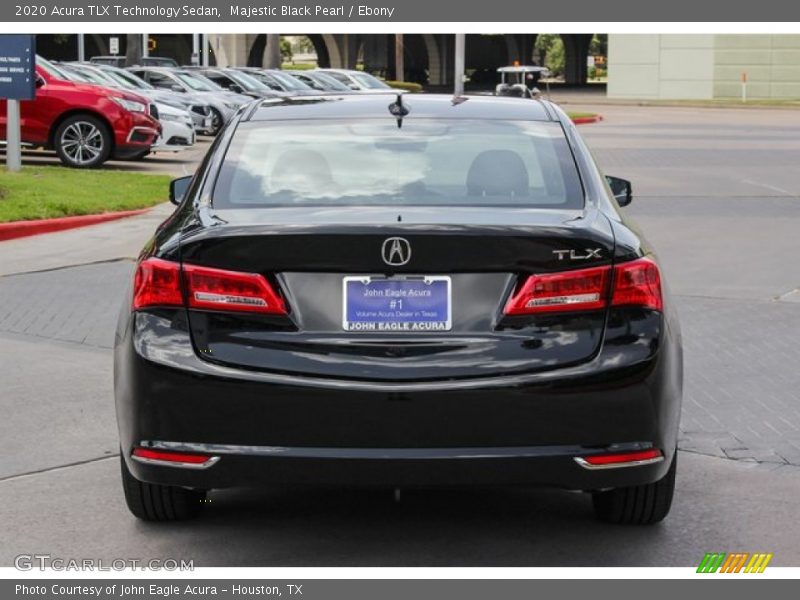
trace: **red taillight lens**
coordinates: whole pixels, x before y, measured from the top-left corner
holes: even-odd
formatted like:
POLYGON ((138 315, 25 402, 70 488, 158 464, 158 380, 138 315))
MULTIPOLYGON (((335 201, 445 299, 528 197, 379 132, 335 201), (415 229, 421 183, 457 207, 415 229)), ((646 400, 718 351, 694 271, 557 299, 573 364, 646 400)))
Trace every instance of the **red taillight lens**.
POLYGON ((634 463, 642 461, 651 461, 659 459, 663 457, 662 451, 656 449, 649 449, 647 450, 623 453, 606 454, 600 455, 582 457, 582 461, 592 466, 611 465, 629 463, 634 463))
POLYGON ((615 267, 614 289, 612 299, 612 306, 636 306, 660 311, 663 307, 663 302, 659 267, 649 256, 629 262, 620 264, 615 267))
POLYGON ((552 274, 538 274, 529 276, 520 289, 508 301, 504 311, 506 315, 516 315, 574 311, 581 311, 601 309, 606 307, 611 266, 604 266, 552 274))
POLYGON ((262 275, 229 271, 193 265, 183 264, 183 270, 185 277, 189 307, 193 308, 245 312, 254 312, 270 314, 286 314, 286 308, 283 300, 262 275))
POLYGON ((168 451, 137 447, 133 450, 132 455, 140 458, 168 462, 191 464, 202 464, 208 462, 212 457, 208 455, 197 454, 193 454, 181 452, 168 451))
POLYGON ((183 306, 180 281, 180 264, 156 258, 148 258, 138 264, 134 278, 133 305, 134 310, 152 306, 183 306))
POLYGON ((133 310, 159 306, 184 306, 181 277, 185 285, 189 307, 222 311, 253 312, 272 314, 287 314, 284 301, 262 275, 224 270, 178 263, 149 257, 138 264, 134 280, 133 310))
MULTIPOLYGON (((605 266, 559 273, 531 275, 507 302, 504 313, 508 315, 526 315, 543 313, 585 311, 605 308, 609 294, 608 289, 612 270, 611 266, 605 266)), ((613 268, 613 289, 611 293, 611 306, 633 306, 657 310, 663 310, 663 302, 660 273, 657 263, 648 256, 617 265, 613 268)))

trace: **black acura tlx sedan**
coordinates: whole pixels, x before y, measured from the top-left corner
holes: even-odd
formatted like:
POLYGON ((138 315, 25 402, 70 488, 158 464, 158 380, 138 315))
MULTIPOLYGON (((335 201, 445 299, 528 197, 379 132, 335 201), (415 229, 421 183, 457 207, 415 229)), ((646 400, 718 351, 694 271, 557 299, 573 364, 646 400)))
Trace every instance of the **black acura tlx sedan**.
POLYGON ((291 483, 402 486, 531 484, 590 492, 598 518, 617 523, 649 524, 662 520, 669 511, 675 483, 677 434, 682 392, 682 347, 678 322, 653 251, 618 208, 631 202, 630 182, 601 175, 572 122, 558 106, 544 100, 388 94, 265 99, 244 107, 221 132, 194 176, 173 181, 169 195, 178 206, 140 254, 116 333, 114 378, 125 496, 132 514, 145 520, 173 520, 197 514, 209 489, 291 483))

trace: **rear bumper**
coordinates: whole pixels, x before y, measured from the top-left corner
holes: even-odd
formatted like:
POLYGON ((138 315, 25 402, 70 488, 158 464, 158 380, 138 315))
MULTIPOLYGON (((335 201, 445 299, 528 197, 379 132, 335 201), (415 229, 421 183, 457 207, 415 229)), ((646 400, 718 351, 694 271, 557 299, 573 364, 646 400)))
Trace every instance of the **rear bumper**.
MULTIPOLYGON (((496 448, 393 448, 292 448, 153 442, 148 446, 155 449, 177 449, 209 452, 211 458, 206 465, 173 466, 127 457, 129 468, 138 479, 154 483, 206 489, 292 483, 297 484, 363 486, 397 486, 536 485, 582 490, 593 490, 646 483, 662 478, 672 459, 671 455, 653 464, 598 470, 583 468, 574 457, 601 454, 610 450, 575 446, 502 447, 496 448)), ((649 447, 648 443, 612 445, 611 450, 626 451, 649 447)))
POLYGON ((142 313, 122 319, 115 350, 115 393, 122 451, 134 476, 147 482, 201 488, 216 488, 280 483, 412 485, 527 484, 586 490, 642 484, 657 480, 667 472, 676 445, 681 393, 680 344, 666 327, 657 348, 633 345, 625 351, 622 345, 606 344, 596 359, 577 367, 520 378, 508 377, 442 385, 368 385, 349 382, 320 382, 294 377, 273 377, 260 373, 222 367, 198 359, 179 316, 142 313), (138 446, 207 452, 220 458, 206 469, 191 469, 132 461, 131 451, 138 446), (574 458, 599 453, 653 447, 664 451, 664 461, 632 467, 590 470, 580 465, 574 458))

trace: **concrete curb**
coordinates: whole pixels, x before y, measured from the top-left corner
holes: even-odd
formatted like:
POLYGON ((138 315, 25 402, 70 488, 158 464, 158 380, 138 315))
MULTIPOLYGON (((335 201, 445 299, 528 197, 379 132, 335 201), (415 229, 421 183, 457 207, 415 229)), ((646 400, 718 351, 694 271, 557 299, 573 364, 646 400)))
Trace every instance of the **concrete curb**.
POLYGON ((0 223, 0 241, 8 240, 41 234, 54 232, 97 224, 145 213, 153 207, 141 209, 115 212, 48 219, 19 221, 7 223, 0 223))
POLYGON ((603 120, 602 115, 597 114, 597 115, 582 117, 577 117, 572 119, 573 123, 577 125, 595 123, 603 120))

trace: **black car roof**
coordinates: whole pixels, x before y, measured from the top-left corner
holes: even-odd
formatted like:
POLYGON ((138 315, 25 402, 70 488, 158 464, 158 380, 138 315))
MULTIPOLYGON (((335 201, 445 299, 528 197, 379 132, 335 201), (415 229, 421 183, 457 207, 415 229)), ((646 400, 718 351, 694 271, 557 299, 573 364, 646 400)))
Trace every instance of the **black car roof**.
POLYGON ((398 97, 402 95, 402 104, 408 111, 406 118, 489 119, 543 121, 554 121, 554 116, 543 102, 531 99, 488 96, 464 96, 455 98, 451 95, 439 94, 403 94, 397 90, 384 93, 358 94, 335 94, 266 99, 260 102, 245 116, 245 120, 258 121, 309 119, 377 118, 391 116, 389 106, 397 102, 398 97))

